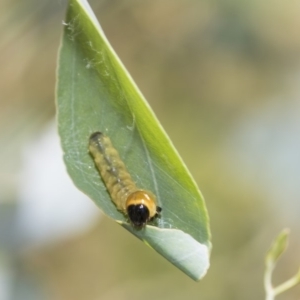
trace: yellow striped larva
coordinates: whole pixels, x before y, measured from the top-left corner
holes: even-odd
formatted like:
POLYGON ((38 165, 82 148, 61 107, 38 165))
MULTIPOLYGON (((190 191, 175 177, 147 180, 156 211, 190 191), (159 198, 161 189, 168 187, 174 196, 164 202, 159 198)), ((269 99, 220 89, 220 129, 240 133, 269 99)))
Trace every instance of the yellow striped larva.
POLYGON ((100 132, 95 132, 90 136, 89 143, 89 151, 93 157, 96 165, 99 171, 113 202, 116 205, 117 209, 128 215, 129 218, 133 225, 137 227, 141 227, 158 215, 162 209, 158 206, 157 206, 155 197, 151 192, 137 188, 126 168, 117 151, 113 146, 110 139, 104 134, 100 132))

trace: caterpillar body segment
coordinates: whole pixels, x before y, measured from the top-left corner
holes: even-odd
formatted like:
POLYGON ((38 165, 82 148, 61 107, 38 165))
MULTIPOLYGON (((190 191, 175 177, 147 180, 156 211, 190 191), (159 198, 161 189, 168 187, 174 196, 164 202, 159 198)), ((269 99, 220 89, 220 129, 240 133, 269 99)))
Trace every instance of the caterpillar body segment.
POLYGON ((116 205, 117 209, 128 215, 129 218, 135 227, 141 227, 158 215, 161 210, 161 208, 157 206, 155 197, 151 192, 137 188, 119 155, 117 151, 113 146, 109 137, 100 132, 95 132, 90 136, 89 143, 89 150, 99 171, 114 204, 116 205))
POLYGON ((93 133, 90 138, 89 150, 94 158, 95 163, 108 190, 113 201, 119 210, 125 211, 126 209, 125 205, 128 195, 137 190, 137 188, 132 179, 118 153, 107 136, 99 132, 93 133))

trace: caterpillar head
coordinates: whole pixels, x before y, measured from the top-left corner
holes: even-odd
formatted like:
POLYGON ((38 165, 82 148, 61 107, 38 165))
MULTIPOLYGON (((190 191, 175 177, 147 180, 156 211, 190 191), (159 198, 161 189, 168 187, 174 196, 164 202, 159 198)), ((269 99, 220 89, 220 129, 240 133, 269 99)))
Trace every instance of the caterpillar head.
POLYGON ((129 218, 133 225, 137 227, 143 227, 147 222, 151 220, 158 215, 159 212, 161 212, 161 208, 156 205, 156 201, 154 195, 147 191, 143 190, 139 190, 132 193, 128 196, 126 203, 126 210, 129 218))

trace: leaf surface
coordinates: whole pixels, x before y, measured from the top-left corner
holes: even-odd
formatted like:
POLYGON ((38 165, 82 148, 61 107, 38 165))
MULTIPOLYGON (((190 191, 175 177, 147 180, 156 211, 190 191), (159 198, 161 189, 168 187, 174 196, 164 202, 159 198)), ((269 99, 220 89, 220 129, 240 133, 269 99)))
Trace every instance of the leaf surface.
POLYGON ((211 245, 208 218, 203 198, 190 174, 146 101, 108 42, 91 8, 85 0, 71 0, 69 3, 59 57, 57 97, 58 126, 67 169, 76 186, 94 200, 104 213, 119 223, 178 267, 195 280, 202 278, 209 267, 209 257, 211 245), (96 131, 101 131, 110 137, 114 146, 118 151, 129 172, 139 188, 150 190, 156 195, 158 203, 162 208, 161 216, 140 231, 132 227, 123 213, 117 210, 110 197, 88 151, 89 136, 96 131))

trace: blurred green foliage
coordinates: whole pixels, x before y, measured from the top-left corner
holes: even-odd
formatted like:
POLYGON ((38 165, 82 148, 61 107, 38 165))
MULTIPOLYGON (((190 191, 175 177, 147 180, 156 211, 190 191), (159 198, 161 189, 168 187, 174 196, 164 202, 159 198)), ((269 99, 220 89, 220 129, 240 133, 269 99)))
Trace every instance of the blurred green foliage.
MULTIPOLYGON (((293 85, 299 77, 300 40, 298 31, 300 19, 299 1, 199 1, 189 0, 147 1, 98 0, 90 2, 98 17, 108 38, 162 123, 202 190, 210 213, 214 247, 210 271, 201 283, 197 285, 109 219, 104 219, 89 233, 62 243, 43 248, 22 258, 25 268, 43 280, 45 286, 55 295, 53 299, 75 300, 88 299, 149 299, 155 298, 190 299, 263 299, 263 257, 275 233, 283 227, 291 227, 292 232, 299 232, 299 223, 289 223, 289 216, 275 202, 261 176, 264 170, 264 158, 273 153, 266 152, 260 161, 253 158, 248 164, 257 166, 254 173, 249 172, 233 152, 232 133, 240 129, 241 123, 249 117, 274 108, 279 103, 284 107, 297 108, 299 91, 293 85)), ((56 57, 65 11, 65 1, 29 1, 3 0, 0 4, 1 59, 0 80, 0 165, 0 202, 16 202, 18 175, 20 167, 22 146, 39 133, 40 127, 54 116, 54 94, 56 57)), ((274 280, 282 283, 299 252, 299 242, 291 242, 291 255, 283 259, 284 267, 274 280)), ((299 293, 299 286, 285 294, 286 299, 295 299, 299 293)), ((292 113, 282 110, 288 119, 292 113)), ((287 198, 281 198, 284 205, 288 205, 287 198)), ((293 206, 295 212, 299 211, 299 206, 293 206)), ((262 154, 264 149, 257 147, 262 154)), ((269 115, 263 117, 268 121, 269 115)))

